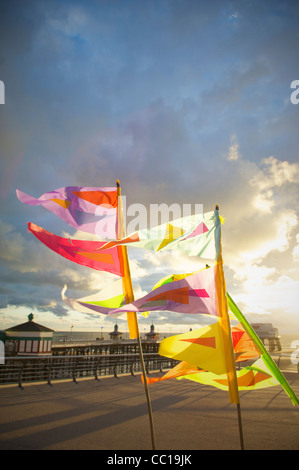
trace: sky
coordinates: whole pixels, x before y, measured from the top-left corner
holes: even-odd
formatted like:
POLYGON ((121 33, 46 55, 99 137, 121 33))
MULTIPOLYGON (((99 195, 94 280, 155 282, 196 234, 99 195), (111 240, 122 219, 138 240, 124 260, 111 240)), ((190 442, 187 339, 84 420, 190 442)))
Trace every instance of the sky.
MULTIPOLYGON (((26 316, 32 311, 36 322, 60 331, 111 331, 116 319, 71 311, 61 300, 61 290, 66 283, 70 295, 76 298, 97 292, 113 277, 75 264, 53 253, 27 232, 27 222, 33 222, 57 235, 81 238, 78 233, 44 208, 24 205, 16 197, 15 188, 37 197, 46 192, 65 186, 113 186, 119 178, 127 206, 137 203, 149 208, 151 204, 203 204, 204 213, 214 209, 217 202, 225 222, 222 227, 222 249, 227 290, 250 322, 272 323, 284 334, 299 334, 299 104, 292 98, 292 82, 299 79, 299 3, 294 1, 258 0, 221 1, 183 0, 38 0, 0 0, 0 79, 5 87, 5 103, 0 105, 0 279, 0 330, 28 321, 26 316)), ((135 299, 148 292, 165 274, 190 272, 200 267, 200 260, 177 254, 144 252, 130 247, 129 256, 135 299)), ((152 321, 158 331, 181 332, 200 327, 210 321, 207 317, 155 311, 148 318, 138 317, 141 330, 148 329, 152 321)), ((126 329, 126 320, 118 320, 119 329, 126 329)))

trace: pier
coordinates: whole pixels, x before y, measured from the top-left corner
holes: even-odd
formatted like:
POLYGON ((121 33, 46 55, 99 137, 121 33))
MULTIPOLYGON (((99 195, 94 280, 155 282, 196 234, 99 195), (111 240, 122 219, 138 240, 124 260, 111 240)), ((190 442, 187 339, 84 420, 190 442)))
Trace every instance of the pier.
MULTIPOLYGON (((133 376, 137 373, 141 371, 140 358, 137 343, 133 341, 124 341, 119 343, 107 341, 98 344, 93 342, 85 344, 68 343, 52 347, 52 355, 44 357, 37 356, 25 357, 19 356, 5 357, 5 363, 0 368, 0 385, 11 384, 15 384, 22 388, 24 384, 35 382, 47 382, 49 385, 62 380, 71 380, 75 382, 81 378, 94 378, 98 381, 101 377, 110 376, 117 377, 124 374, 129 374, 133 376)), ((173 367, 178 361, 163 357, 158 354, 158 344, 151 341, 144 341, 142 344, 144 359, 147 373, 151 371, 162 371, 173 367)))
MULTIPOLYGON (((5 357, 5 362, 0 368, 0 386, 14 384, 22 388, 26 383, 43 382, 50 384, 63 380, 76 382, 83 378, 92 378, 99 380, 104 377, 111 376, 118 377, 125 374, 135 375, 141 372, 140 359, 137 342, 133 340, 105 340, 101 341, 90 341, 53 343, 51 355, 41 356, 22 356, 14 355, 5 357)), ((165 371, 174 367, 179 361, 158 355, 159 342, 151 340, 142 340, 142 347, 146 371, 148 373, 165 371)), ((299 374, 299 364, 291 363, 292 348, 271 351, 271 356, 281 370, 299 374)), ((237 368, 241 367, 246 364, 238 363, 237 368)))

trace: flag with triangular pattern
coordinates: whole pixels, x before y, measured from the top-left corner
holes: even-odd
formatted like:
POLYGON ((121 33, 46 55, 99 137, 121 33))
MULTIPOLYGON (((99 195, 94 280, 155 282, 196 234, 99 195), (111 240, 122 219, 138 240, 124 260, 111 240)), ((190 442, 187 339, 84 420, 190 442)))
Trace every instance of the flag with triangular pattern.
POLYGON ((161 341, 159 348, 159 355, 186 362, 200 368, 209 370, 217 374, 221 374, 226 373, 226 365, 223 348, 222 340, 222 336, 218 322, 209 326, 182 334, 169 337, 161 341))
MULTIPOLYGON (((273 386, 280 385, 279 381, 274 377, 261 358, 260 358, 250 366, 245 367, 238 371, 237 374, 238 390, 251 390, 270 387, 273 386)), ((197 373, 177 376, 177 380, 186 379, 203 384, 208 385, 227 391, 228 389, 228 380, 226 374, 218 375, 209 371, 200 371, 197 373)))
POLYGON ((177 219, 148 229, 142 229, 130 234, 123 238, 109 242, 102 248, 105 249, 119 245, 126 245, 134 247, 138 247, 158 252, 173 249, 178 250, 190 256, 199 256, 203 258, 217 260, 220 247, 220 221, 214 211, 201 214, 196 214, 177 219))

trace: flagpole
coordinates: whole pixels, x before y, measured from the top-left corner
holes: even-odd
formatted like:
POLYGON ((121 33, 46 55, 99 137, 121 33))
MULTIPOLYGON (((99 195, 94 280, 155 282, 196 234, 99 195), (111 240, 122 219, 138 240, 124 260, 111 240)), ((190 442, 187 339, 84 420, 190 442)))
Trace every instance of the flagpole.
MULTIPOLYGON (((230 323, 228 312, 228 306, 227 302, 225 280, 223 266, 222 252, 221 231, 220 232, 220 250, 216 266, 216 294, 217 308, 219 316, 218 320, 223 334, 224 348, 227 367, 227 372, 229 391, 230 401, 236 404, 237 408, 240 442, 241 450, 244 450, 244 444, 241 413, 240 402, 237 378, 235 362, 230 323)), ((219 213, 219 207, 217 203, 215 211, 218 216, 219 222, 220 224, 219 213)))
MULTIPOLYGON (((147 380, 146 379, 146 372, 139 329, 138 324, 137 316, 136 312, 127 312, 127 316, 130 338, 137 338, 139 353, 146 396, 147 402, 151 435, 152 449, 156 451, 156 446, 152 410, 150 397, 147 380)), ((134 295, 130 271, 128 256, 127 251, 127 247, 124 245, 120 247, 122 251, 123 269, 123 285, 126 301, 128 303, 134 301, 134 295)), ((122 209, 121 196, 121 189, 119 180, 116 181, 118 199, 118 239, 125 237, 125 230, 122 213, 119 209, 122 209)))

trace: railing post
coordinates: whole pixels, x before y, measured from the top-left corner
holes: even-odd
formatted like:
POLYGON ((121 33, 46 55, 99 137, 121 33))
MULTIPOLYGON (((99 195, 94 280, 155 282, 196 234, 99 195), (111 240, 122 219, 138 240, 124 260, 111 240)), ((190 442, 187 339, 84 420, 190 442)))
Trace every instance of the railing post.
POLYGON ((48 361, 48 379, 47 381, 48 385, 52 386, 51 379, 52 363, 52 358, 49 358, 48 361))
POLYGON ((76 379, 77 361, 77 356, 73 356, 74 360, 73 371, 73 382, 77 384, 78 384, 77 380, 76 379))
POLYGON ((134 370, 133 371, 135 362, 136 361, 132 360, 131 365, 131 375, 135 377, 134 370))
POLYGON ((94 375, 95 379, 95 380, 99 381, 98 372, 97 374, 98 364, 100 360, 100 358, 97 358, 95 361, 94 375))
POLYGON ((22 384, 23 375, 23 371, 25 366, 25 364, 23 361, 22 363, 19 374, 19 381, 18 385, 20 389, 21 387, 22 391, 24 388, 22 384))
POLYGON ((114 377, 117 378, 118 378, 117 375, 117 365, 118 367, 117 359, 114 366, 114 377))

